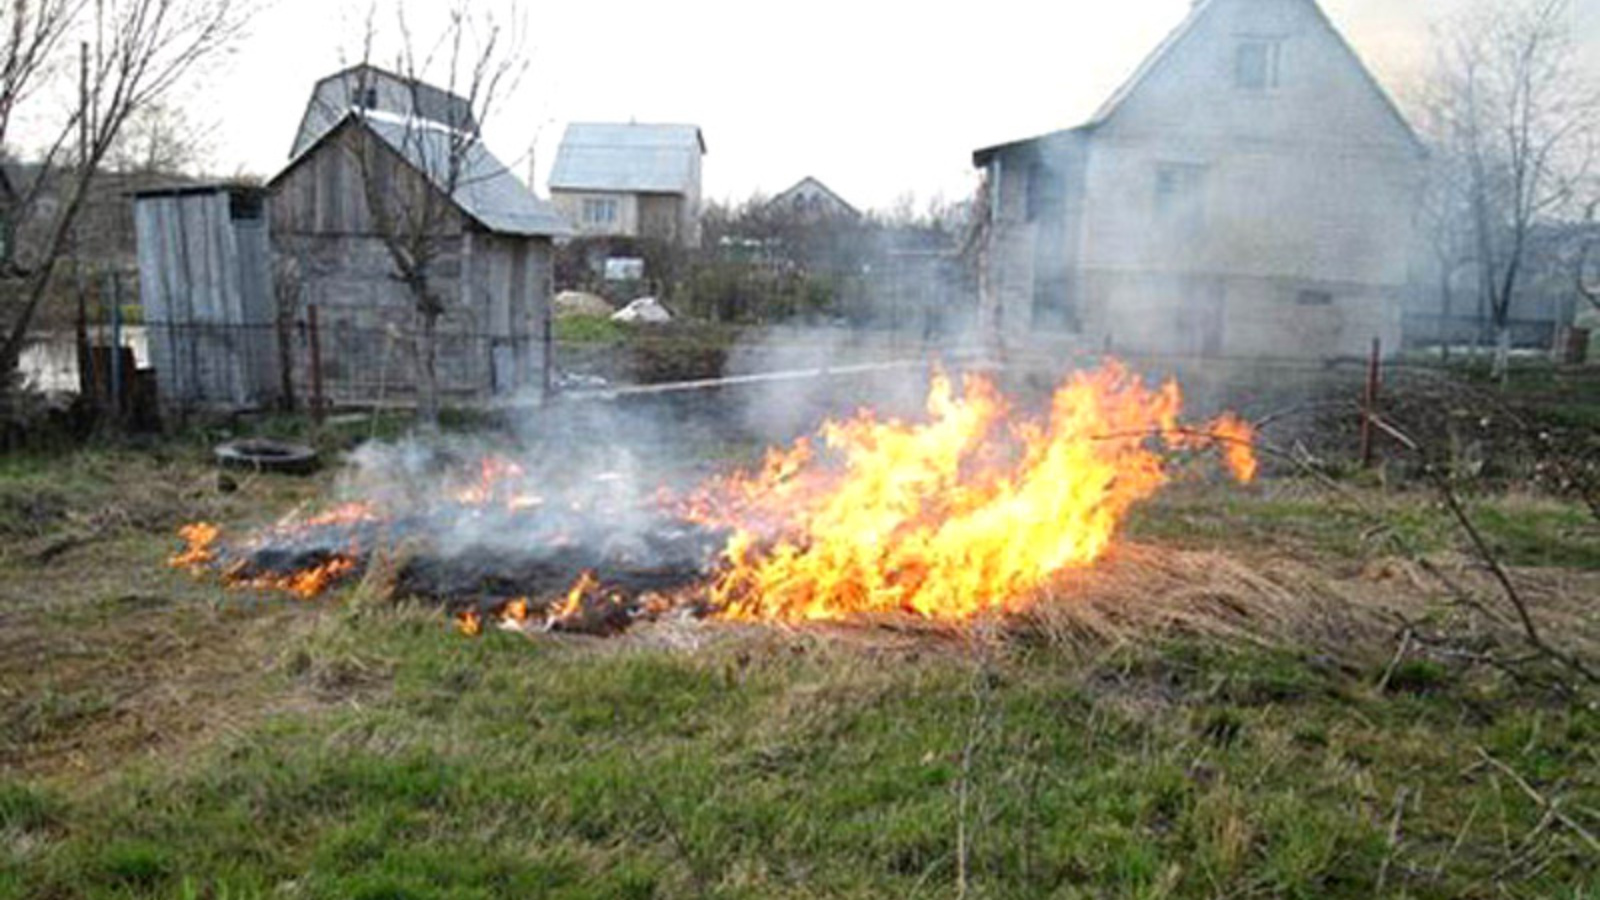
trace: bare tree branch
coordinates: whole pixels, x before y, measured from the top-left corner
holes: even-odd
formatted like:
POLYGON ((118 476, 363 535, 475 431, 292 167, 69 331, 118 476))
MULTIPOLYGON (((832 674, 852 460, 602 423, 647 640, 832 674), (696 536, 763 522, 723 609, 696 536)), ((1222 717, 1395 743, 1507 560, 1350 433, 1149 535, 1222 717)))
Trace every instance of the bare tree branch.
MULTIPOLYGON (((21 308, 13 321, 7 324, 0 350, 0 375, 8 384, 15 370, 30 326, 46 296, 58 263, 67 249, 90 188, 130 117, 165 94, 196 66, 230 46, 242 32, 253 8, 249 0, 101 0, 95 6, 95 22, 85 21, 86 5, 78 0, 41 0, 40 10, 59 10, 65 21, 56 26, 61 30, 43 43, 46 48, 58 51, 69 34, 83 34, 80 50, 82 86, 76 103, 72 105, 59 138, 46 158, 52 164, 74 130, 78 133, 77 165, 59 186, 61 198, 39 249, 37 265, 26 273, 21 308), (92 57, 88 38, 94 38, 92 57)), ((26 0, 12 0, 13 28, 32 7, 26 0)), ((7 119, 40 71, 37 67, 4 112, 7 119)), ((0 76, 0 91, 7 84, 0 76)))
POLYGON ((446 26, 432 46, 420 48, 402 6, 395 9, 400 42, 393 73, 378 70, 371 62, 378 38, 375 13, 368 18, 358 92, 364 100, 387 79, 396 80, 408 107, 398 115, 363 104, 354 112, 361 129, 347 146, 358 169, 371 225, 392 264, 393 275, 410 293, 418 326, 415 344, 419 420, 428 428, 436 427, 439 413, 437 346, 439 322, 452 309, 439 287, 438 264, 458 247, 464 224, 455 202, 464 188, 500 173, 483 171, 482 127, 509 88, 527 69, 522 39, 524 23, 514 3, 500 14, 464 0, 453 0, 446 26))

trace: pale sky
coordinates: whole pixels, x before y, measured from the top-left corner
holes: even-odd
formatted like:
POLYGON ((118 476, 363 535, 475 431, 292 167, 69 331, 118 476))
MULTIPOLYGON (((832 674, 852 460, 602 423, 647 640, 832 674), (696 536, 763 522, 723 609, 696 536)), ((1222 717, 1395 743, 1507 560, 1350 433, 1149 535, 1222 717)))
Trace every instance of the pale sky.
MULTIPOLYGON (((733 199, 780 191, 807 174, 817 176, 858 207, 888 207, 900 195, 964 197, 975 183, 969 157, 976 148, 1075 125, 1085 119, 1184 15, 1191 0, 991 0, 981 3, 837 0, 767 3, 718 0, 548 0, 526 3, 531 67, 516 94, 500 104, 485 126, 489 147, 526 177, 530 146, 540 195, 566 121, 686 122, 701 125, 706 139, 705 185, 708 198, 733 199)), ((192 91, 196 116, 214 123, 214 168, 270 176, 282 166, 312 86, 317 79, 358 58, 367 0, 277 0, 260 14, 238 52, 192 91)), ((1400 93, 1429 56, 1430 24, 1472 0, 1322 0, 1325 9, 1392 93, 1400 93)), ((1576 0, 1585 44, 1600 48, 1600 0, 1576 0)), ((445 4, 405 0, 414 33, 426 34, 445 4)), ((392 5, 379 15, 380 29, 393 23, 392 5)))

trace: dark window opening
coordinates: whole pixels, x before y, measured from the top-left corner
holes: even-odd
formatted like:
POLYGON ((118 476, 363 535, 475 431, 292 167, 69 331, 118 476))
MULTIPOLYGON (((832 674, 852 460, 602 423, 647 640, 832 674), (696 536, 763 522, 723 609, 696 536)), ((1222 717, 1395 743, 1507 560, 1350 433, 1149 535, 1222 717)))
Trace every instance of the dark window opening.
POLYGON ((1157 216, 1165 220, 1190 225, 1201 225, 1204 211, 1203 194, 1205 171, 1203 166, 1188 164, 1165 164, 1158 167, 1156 172, 1154 202, 1157 216))
POLYGON ((1308 289, 1299 291, 1296 298, 1297 305, 1311 307, 1323 307, 1333 305, 1335 297, 1330 291, 1308 289))
POLYGON ((1081 329, 1071 278, 1064 275, 1042 277, 1035 281, 1032 308, 1032 324, 1035 329, 1043 331, 1078 333, 1081 329))
POLYGON ((378 108, 378 92, 377 87, 361 87, 358 90, 355 104, 357 108, 364 110, 374 110, 378 108))
POLYGON ((263 218, 264 206, 263 195, 256 191, 232 191, 229 197, 231 220, 259 220, 263 218))
POLYGON ((1234 79, 1236 87, 1242 90, 1262 91, 1278 87, 1280 82, 1281 41, 1276 40, 1246 39, 1239 44, 1236 51, 1234 79))
POLYGON ((1047 219, 1058 219, 1064 214, 1066 189, 1065 181, 1056 167, 1043 163, 1034 163, 1028 170, 1026 209, 1027 220, 1031 222, 1047 219))

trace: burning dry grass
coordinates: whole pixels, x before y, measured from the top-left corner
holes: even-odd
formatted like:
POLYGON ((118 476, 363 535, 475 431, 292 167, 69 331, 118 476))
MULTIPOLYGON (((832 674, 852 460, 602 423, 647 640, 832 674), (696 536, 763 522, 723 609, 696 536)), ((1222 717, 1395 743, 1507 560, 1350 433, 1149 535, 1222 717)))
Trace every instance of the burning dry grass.
POLYGON ((1179 457, 1214 451, 1238 480, 1249 483, 1257 472, 1252 426, 1229 414, 1196 431, 1181 423, 1182 395, 1175 381, 1153 387, 1120 363, 1107 362, 1101 369, 1068 375, 1041 416, 1016 409, 986 376, 933 377, 924 418, 907 422, 863 410, 850 419, 825 423, 816 438, 770 452, 762 469, 715 478, 686 497, 557 497, 541 491, 535 467, 489 455, 469 473, 444 476, 444 487, 395 509, 366 497, 316 516, 294 517, 238 543, 226 543, 214 525, 192 524, 181 533, 188 547, 169 561, 176 569, 215 570, 234 588, 283 590, 308 599, 362 570, 369 554, 385 551, 401 534, 439 545, 400 576, 400 585, 453 605, 461 633, 476 638, 488 628, 615 632, 678 613, 763 623, 833 622, 903 616, 952 625, 1029 609, 1048 585, 1091 569, 1113 550, 1129 512, 1171 483, 1179 457))

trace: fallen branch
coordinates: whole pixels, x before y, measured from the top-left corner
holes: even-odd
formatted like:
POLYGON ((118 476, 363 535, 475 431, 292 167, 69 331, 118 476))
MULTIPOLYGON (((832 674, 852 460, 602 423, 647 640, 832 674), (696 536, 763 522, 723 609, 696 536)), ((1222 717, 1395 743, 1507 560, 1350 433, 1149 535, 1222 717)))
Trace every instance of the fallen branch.
MULTIPOLYGON (((1546 640, 1533 617, 1530 608, 1501 562, 1465 509, 1447 477, 1430 462, 1420 443, 1376 414, 1369 414, 1373 425, 1421 459, 1425 473, 1454 519, 1467 535, 1477 554, 1494 577, 1515 613, 1524 641, 1541 655, 1562 665, 1592 684, 1600 684, 1600 675, 1577 655, 1561 650, 1546 640)), ((1260 440, 1259 436, 1249 439, 1197 429, 1180 428, 1159 432, 1162 437, 1170 435, 1222 444, 1238 444, 1251 447, 1258 453, 1287 461, 1329 489, 1340 494, 1398 543, 1412 560, 1437 579, 1463 604, 1494 620, 1501 619, 1465 589, 1455 583, 1414 548, 1407 547, 1383 516, 1372 509, 1355 492, 1295 455, 1260 440)), ((1101 436, 1096 440, 1125 440, 1142 435, 1126 433, 1101 436)))
POLYGON ((1392 862, 1400 842, 1401 827, 1406 804, 1410 797, 1409 789, 1403 786, 1396 793, 1394 814, 1389 829, 1386 853, 1382 862, 1374 892, 1375 896, 1383 896, 1392 862))
POLYGON ((1537 790, 1519 773, 1509 765, 1497 759, 1481 746, 1474 747, 1484 762, 1506 775, 1532 800, 1551 817, 1583 840, 1593 852, 1600 856, 1600 839, 1558 808, 1560 799, 1551 800, 1537 790))
POLYGON ((1445 476, 1429 461, 1419 442, 1379 416, 1374 414, 1369 416, 1373 424, 1423 460, 1425 473, 1439 494, 1447 509, 1468 537, 1478 555, 1495 579, 1519 620, 1525 642, 1551 659, 1561 663, 1593 684, 1600 684, 1600 675, 1577 656, 1555 647, 1546 640, 1533 617, 1529 606, 1495 553, 1462 505, 1460 498, 1445 476))
POLYGON ((1408 653, 1412 644, 1413 636, 1413 630, 1408 626, 1404 630, 1397 652, 1383 673, 1381 678, 1377 685, 1377 690, 1381 693, 1386 691, 1394 674, 1408 653))

